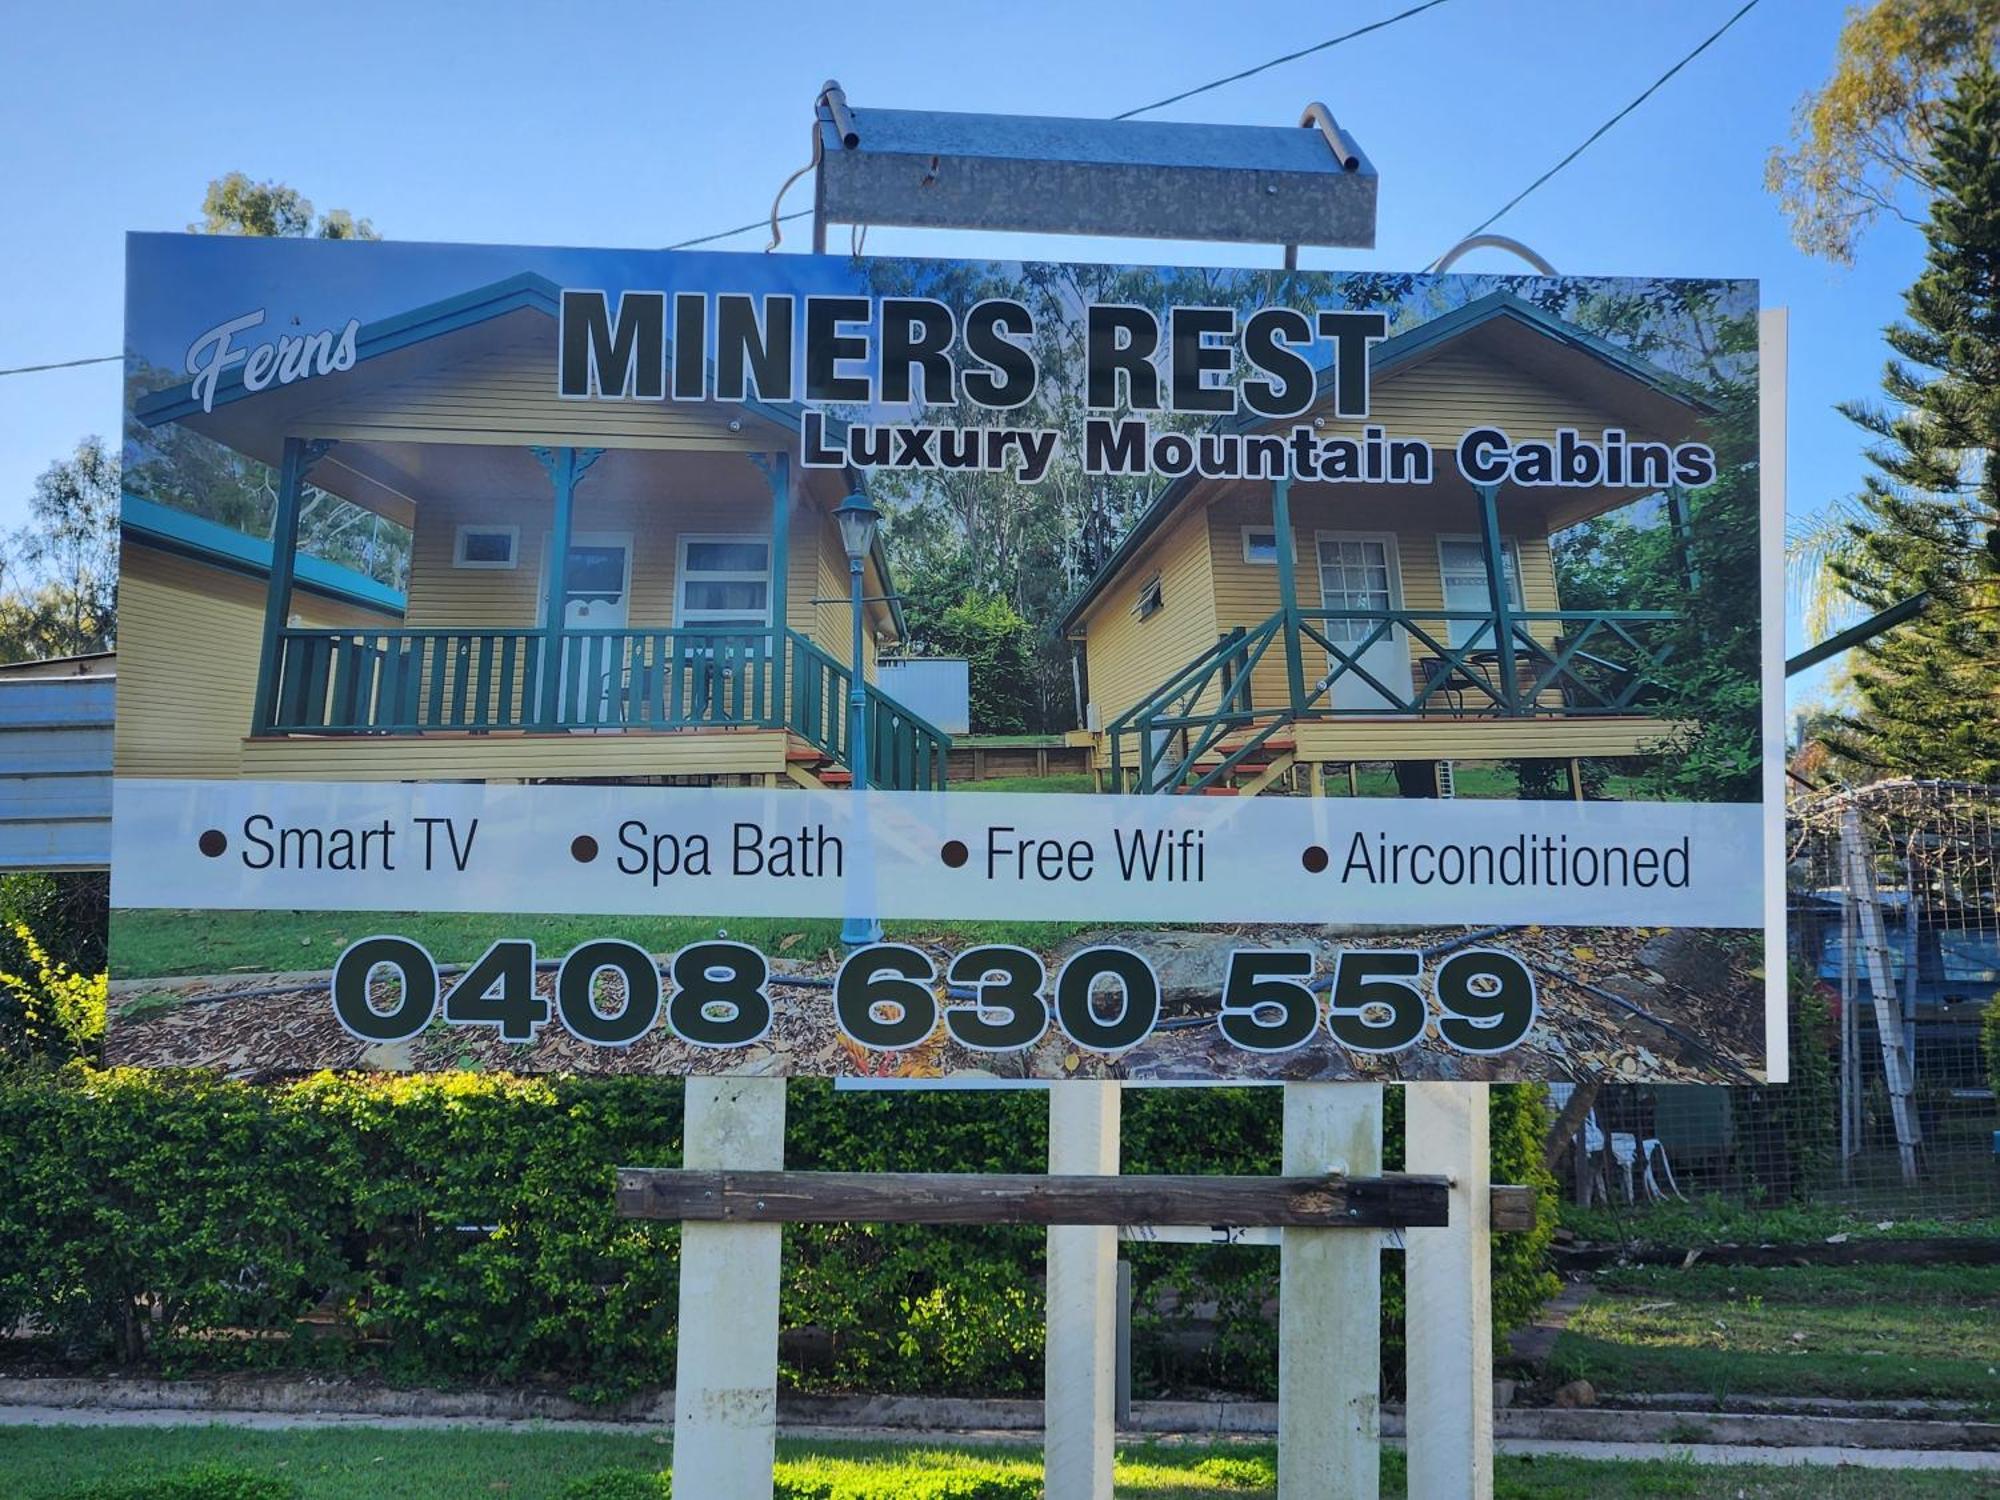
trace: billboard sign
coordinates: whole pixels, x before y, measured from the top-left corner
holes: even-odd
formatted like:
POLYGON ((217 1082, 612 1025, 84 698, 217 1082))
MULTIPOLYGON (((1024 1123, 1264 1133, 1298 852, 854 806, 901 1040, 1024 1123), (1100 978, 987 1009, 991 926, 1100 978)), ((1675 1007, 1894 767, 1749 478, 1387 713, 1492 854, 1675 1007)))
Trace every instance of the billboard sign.
POLYGON ((345 1066, 1191 1082, 1317 1078, 1752 1080, 1766 1068, 1764 733, 1756 286, 1745 282, 1301 272, 136 236, 129 245, 124 540, 114 826, 111 1060, 259 1073, 345 1066), (877 661, 963 660, 971 731, 948 733, 899 698, 877 661))

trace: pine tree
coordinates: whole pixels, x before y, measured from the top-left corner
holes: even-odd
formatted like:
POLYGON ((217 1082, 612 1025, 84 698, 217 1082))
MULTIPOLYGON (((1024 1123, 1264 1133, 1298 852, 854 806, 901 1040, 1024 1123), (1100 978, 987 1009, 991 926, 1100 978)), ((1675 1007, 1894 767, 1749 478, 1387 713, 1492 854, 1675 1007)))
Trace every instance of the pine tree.
POLYGON ((1924 613, 1862 647, 1853 677, 1862 704, 1828 740, 1835 752, 1886 772, 2000 782, 2000 76, 1986 65, 1962 77, 1946 109, 1931 170, 1933 193, 1925 228, 1926 268, 1906 294, 1906 318, 1885 331, 1893 355, 1884 372, 1885 406, 1846 405, 1841 409, 1875 438, 1851 546, 1830 564, 1850 597, 1875 612, 1925 590, 1933 601, 1924 613))

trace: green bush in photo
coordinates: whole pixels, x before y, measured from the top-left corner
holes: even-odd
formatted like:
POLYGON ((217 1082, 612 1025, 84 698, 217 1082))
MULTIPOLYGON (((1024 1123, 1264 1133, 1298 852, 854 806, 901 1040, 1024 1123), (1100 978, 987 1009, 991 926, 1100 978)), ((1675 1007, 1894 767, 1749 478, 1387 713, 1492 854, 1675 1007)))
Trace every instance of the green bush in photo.
POLYGON ((301 1493, 298 1485, 280 1477, 226 1464, 203 1464, 160 1475, 88 1483, 63 1491, 57 1500, 297 1500, 301 1493))
MULTIPOLYGON (((320 1074, 295 1082, 256 1086, 197 1072, 101 1070, 74 1064, 0 1069, 0 1325, 35 1329, 37 1356, 78 1368, 111 1363, 174 1375, 252 1366, 352 1371, 411 1385, 538 1384, 602 1403, 672 1382, 677 1301, 677 1226, 618 1218, 612 1189, 617 1166, 678 1166, 682 1089, 677 1079, 320 1074)), ((1042 1386, 1044 1232, 1031 1227, 788 1226, 781 1281, 783 1379, 798 1390, 1033 1395, 1042 1386)), ((799 1170, 1037 1172, 1047 1164, 1047 1101, 1037 1092, 838 1093, 823 1079, 788 1088, 786 1164, 799 1170)), ((1277 1255, 1263 1247, 1129 1245, 1135 1283, 1135 1385, 1141 1396, 1197 1387, 1267 1397, 1275 1390, 1277 1255)), ((1275 1173, 1281 1160, 1279 1089, 1127 1090, 1123 1131, 1125 1172, 1275 1173)), ((1542 1090, 1528 1086, 1490 1089, 1494 1178, 1544 1189, 1541 1228, 1494 1239, 1495 1327, 1518 1324, 1553 1290, 1545 1259, 1555 1208, 1541 1164, 1542 1090)), ((1393 1391, 1400 1367, 1401 1257, 1384 1257, 1385 1367, 1393 1391)), ((1387 1164, 1400 1162, 1400 1094, 1388 1091, 1387 1164)))

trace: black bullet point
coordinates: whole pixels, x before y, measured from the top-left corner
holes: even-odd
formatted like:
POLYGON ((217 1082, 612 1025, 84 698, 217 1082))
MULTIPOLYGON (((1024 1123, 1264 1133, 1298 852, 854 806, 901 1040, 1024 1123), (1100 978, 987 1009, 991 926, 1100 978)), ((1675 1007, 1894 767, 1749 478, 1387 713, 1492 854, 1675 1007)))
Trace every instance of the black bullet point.
POLYGON ((199 837, 198 844, 201 853, 210 858, 218 858, 227 851, 227 838, 220 830, 211 829, 203 832, 199 837))
POLYGON ((1316 845, 1306 847, 1301 856, 1301 862, 1307 872, 1317 874, 1326 870, 1329 863, 1329 856, 1326 848, 1316 845))
POLYGON ((595 838, 587 834, 578 836, 572 841, 570 849, 573 859, 579 863, 588 863, 594 861, 599 852, 599 845, 595 838))
POLYGON ((940 850, 940 857, 947 866, 954 869, 964 866, 969 859, 969 849, 963 841, 954 839, 945 843, 940 850))

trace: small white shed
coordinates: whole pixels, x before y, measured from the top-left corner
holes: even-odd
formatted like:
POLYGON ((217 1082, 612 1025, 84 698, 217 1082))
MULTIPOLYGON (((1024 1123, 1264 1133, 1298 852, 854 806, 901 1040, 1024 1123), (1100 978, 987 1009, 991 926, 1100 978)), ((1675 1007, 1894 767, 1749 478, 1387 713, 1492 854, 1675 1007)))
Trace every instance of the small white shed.
POLYGON ((880 688, 949 735, 969 734, 969 664, 965 659, 940 657, 888 658, 878 663, 878 681, 880 688))

